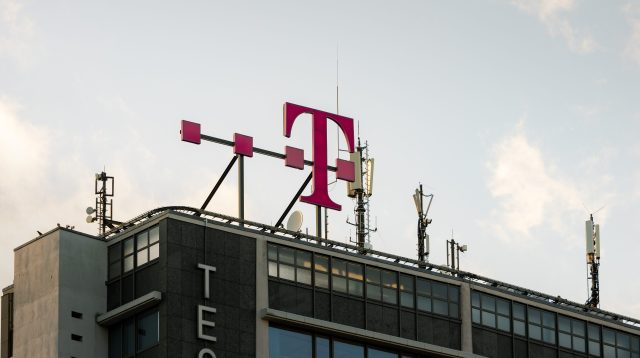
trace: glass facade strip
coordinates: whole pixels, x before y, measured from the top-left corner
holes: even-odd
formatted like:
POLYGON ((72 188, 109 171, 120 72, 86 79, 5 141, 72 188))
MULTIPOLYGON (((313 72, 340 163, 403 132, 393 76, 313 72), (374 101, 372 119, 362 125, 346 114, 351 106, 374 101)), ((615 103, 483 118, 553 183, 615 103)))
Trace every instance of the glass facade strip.
POLYGON ((367 350, 367 358, 398 358, 398 354, 377 349, 369 348, 367 350))
POLYGON ((313 358, 312 336, 307 334, 271 327, 269 329, 269 357, 274 358, 313 358))
POLYGON ((333 358, 364 358, 365 356, 364 346, 348 343, 340 341, 333 341, 333 358))

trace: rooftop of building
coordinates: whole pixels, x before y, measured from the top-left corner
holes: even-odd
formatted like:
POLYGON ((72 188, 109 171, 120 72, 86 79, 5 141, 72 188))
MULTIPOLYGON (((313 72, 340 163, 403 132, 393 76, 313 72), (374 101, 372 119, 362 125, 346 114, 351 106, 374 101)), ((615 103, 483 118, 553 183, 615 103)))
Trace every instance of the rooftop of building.
POLYGON ((242 220, 230 216, 185 206, 166 206, 147 211, 103 234, 98 238, 108 241, 124 235, 141 225, 169 213, 186 218, 200 220, 221 226, 268 236, 291 242, 300 243, 327 250, 380 262, 454 280, 463 281, 500 291, 513 296, 535 301, 551 306, 591 316, 636 330, 640 330, 640 320, 568 300, 559 296, 550 295, 530 289, 484 277, 470 272, 459 270, 454 270, 449 267, 434 264, 375 250, 365 250, 356 246, 341 242, 319 238, 315 236, 306 234, 247 220, 242 220))

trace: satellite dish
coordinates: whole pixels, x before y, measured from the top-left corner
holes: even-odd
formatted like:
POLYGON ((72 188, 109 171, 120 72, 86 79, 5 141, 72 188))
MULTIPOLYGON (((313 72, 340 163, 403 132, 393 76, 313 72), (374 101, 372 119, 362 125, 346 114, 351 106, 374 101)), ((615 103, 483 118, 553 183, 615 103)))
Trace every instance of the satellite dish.
POLYGON ((301 211, 294 211, 290 216, 287 222, 286 228, 288 230, 297 232, 300 231, 303 221, 303 216, 301 211))
POLYGON ((93 214, 96 210, 95 209, 91 207, 87 207, 86 209, 86 213, 89 215, 93 214))
POLYGON ((86 217, 86 221, 87 223, 91 223, 95 221, 95 219, 90 215, 86 217))

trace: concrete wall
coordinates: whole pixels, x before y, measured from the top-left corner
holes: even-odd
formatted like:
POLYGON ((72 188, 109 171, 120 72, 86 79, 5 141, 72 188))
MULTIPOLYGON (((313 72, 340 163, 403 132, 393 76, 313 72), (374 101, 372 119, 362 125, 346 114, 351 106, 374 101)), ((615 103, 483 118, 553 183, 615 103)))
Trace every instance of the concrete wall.
POLYGON ((105 280, 107 276, 107 255, 105 242, 67 231, 61 231, 59 242, 59 305, 58 309, 59 319, 58 356, 63 357, 85 357, 106 358, 108 346, 108 331, 94 322, 97 314, 106 312, 106 291, 105 280), (82 342, 71 340, 71 334, 82 336, 82 342), (72 311, 83 314, 81 319, 72 317, 72 311))
POLYGON ((59 263, 59 246, 60 230, 56 230, 16 250, 14 264, 14 302, 15 306, 14 337, 14 357, 57 357, 58 349, 59 263))
POLYGON ((7 289, 3 289, 1 300, 1 306, 0 333, 0 358, 9 358, 10 342, 12 334, 10 331, 10 318, 9 318, 12 314, 10 304, 10 302, 13 298, 13 287, 7 289))
POLYGON ((160 310, 161 331, 160 354, 156 356, 195 358, 202 349, 210 349, 219 357, 256 358, 256 243, 253 238, 210 228, 205 229, 203 222, 193 223, 168 218, 166 222, 166 244, 161 250, 161 262, 166 263, 167 290, 164 295, 160 310), (198 305, 215 308, 217 313, 208 319, 215 321, 215 327, 207 332, 217 338, 216 343, 197 338, 197 309, 198 305), (216 267, 217 272, 210 274, 210 298, 204 298, 204 271, 198 268, 198 264, 204 264, 216 267))
POLYGON ((14 287, 14 357, 93 357, 102 358, 107 356, 107 330, 95 324, 95 318, 98 313, 104 313, 106 309, 106 288, 104 283, 106 276, 106 242, 85 235, 62 229, 58 229, 20 247, 15 252, 14 287), (82 313, 82 319, 71 317, 71 311, 82 313), (71 340, 71 334, 82 336, 82 342, 71 340))

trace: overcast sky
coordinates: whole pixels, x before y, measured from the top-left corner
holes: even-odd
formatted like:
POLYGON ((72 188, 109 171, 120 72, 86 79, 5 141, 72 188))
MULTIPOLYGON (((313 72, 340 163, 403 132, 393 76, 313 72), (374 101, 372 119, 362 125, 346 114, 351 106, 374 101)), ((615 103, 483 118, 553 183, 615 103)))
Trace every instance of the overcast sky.
MULTIPOLYGON (((302 148, 311 160, 310 120, 299 118, 289 139, 282 136, 282 104, 287 101, 332 112, 336 112, 336 80, 339 84, 339 113, 358 120, 362 141, 367 140, 376 163, 374 194, 371 199, 371 221, 379 230, 370 239, 375 249, 416 258, 416 213, 410 196, 420 181, 435 197, 430 213, 431 263, 446 263, 445 241, 452 236, 470 247, 461 257, 461 269, 580 302, 588 299, 583 223, 593 211, 602 233, 601 308, 640 318, 639 242, 640 229, 640 1, 531 0, 435 1, 235 1, 231 2, 87 1, 34 1, 0 0, 0 286, 10 285, 13 275, 13 248, 60 224, 95 234, 98 227, 85 223, 85 208, 94 203, 93 176, 104 168, 116 178, 115 219, 127 220, 146 210, 165 205, 200 206, 232 156, 232 149, 206 142, 199 146, 179 141, 179 125, 181 118, 201 123, 204 134, 230 139, 235 132, 253 136, 255 146, 281 152, 286 144, 302 148)), ((246 160, 247 219, 273 224, 308 173, 285 167, 280 160, 259 156, 246 160)), ((330 187, 332 198, 344 206, 341 212, 329 211, 329 238, 346 242, 355 232, 345 222, 354 210, 342 181, 330 187)), ((233 171, 208 209, 227 214, 236 215, 236 175, 233 171)), ((294 207, 305 214, 304 226, 314 233, 313 208, 300 202, 294 207)), ((330 163, 336 159, 337 135, 333 124, 330 132, 330 163)))

